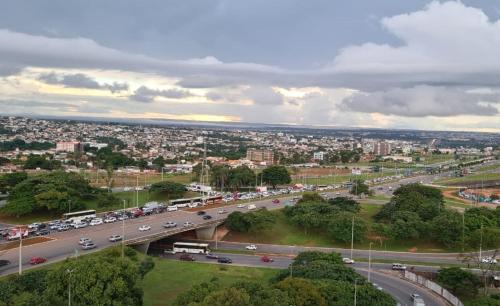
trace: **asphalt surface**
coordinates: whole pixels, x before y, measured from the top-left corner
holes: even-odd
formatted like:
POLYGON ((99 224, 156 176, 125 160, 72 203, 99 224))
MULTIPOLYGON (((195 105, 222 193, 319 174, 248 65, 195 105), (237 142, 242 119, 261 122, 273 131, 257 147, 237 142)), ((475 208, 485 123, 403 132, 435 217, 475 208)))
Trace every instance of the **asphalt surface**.
MULTIPOLYGON (((443 306, 447 304, 438 296, 426 289, 402 279, 400 272, 390 270, 392 265, 386 264, 372 264, 370 276, 371 282, 380 286, 382 290, 390 294, 396 301, 402 305, 413 305, 410 299, 410 295, 417 292, 424 300, 427 306, 443 306)), ((291 257, 276 256, 272 256, 273 262, 265 262, 261 261, 261 257, 256 255, 232 254, 212 252, 216 255, 231 258, 233 262, 231 265, 254 267, 261 267, 285 269, 289 266, 292 261, 291 257)), ((367 277, 368 273, 368 263, 355 263, 352 267, 360 274, 367 277)), ((218 264, 216 259, 208 259, 203 255, 192 255, 199 262, 218 264)), ((178 260, 180 254, 174 255, 164 255, 165 259, 178 260)), ((436 267, 419 267, 419 269, 427 271, 435 271, 436 267)))

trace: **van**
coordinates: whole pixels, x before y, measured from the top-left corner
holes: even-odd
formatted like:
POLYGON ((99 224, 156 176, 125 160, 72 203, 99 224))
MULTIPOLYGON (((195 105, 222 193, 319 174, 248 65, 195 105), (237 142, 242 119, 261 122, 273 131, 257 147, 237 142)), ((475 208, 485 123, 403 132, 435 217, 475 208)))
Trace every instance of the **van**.
POLYGON ((179 208, 175 205, 171 205, 173 206, 168 206, 167 209, 167 211, 177 211, 178 209, 179 208))
POLYGON ((256 209, 256 205, 255 204, 251 204, 247 206, 248 211, 249 210, 253 210, 256 209))

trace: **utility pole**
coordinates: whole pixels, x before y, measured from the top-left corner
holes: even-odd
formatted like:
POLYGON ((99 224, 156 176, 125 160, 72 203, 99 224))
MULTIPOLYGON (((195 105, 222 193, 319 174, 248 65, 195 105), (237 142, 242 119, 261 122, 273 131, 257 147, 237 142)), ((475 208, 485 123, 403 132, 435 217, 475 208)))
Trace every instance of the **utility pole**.
POLYGON ((71 274, 74 270, 67 269, 66 271, 69 275, 68 280, 68 306, 71 306, 71 274))
POLYGON ((480 241, 479 250, 479 262, 481 265, 482 261, 482 249, 483 233, 483 225, 481 221, 480 241))
POLYGON ((139 189, 138 185, 139 186, 138 184, 139 178, 140 177, 136 176, 136 206, 139 207, 139 198, 138 193, 139 189))
POLYGON ((352 218, 351 235, 351 247, 350 258, 352 261, 353 257, 353 246, 354 230, 354 215, 352 218))
POLYGON ((215 248, 217 251, 218 247, 218 236, 217 229, 218 227, 216 223, 215 228, 215 248))
POLYGON ((369 254, 368 271, 368 282, 370 282, 371 276, 371 254, 372 246, 372 242, 370 242, 369 245, 369 254))
POLYGON ((68 200, 68 213, 71 213, 71 200, 68 200))
POLYGON ((352 305, 356 306, 357 304, 357 279, 355 279, 354 282, 354 304, 352 305))
POLYGON ((465 215, 465 210, 462 214, 462 252, 464 251, 465 241, 465 237, 464 239, 465 235, 464 235, 465 233, 465 221, 464 223, 465 215))
POLYGON ((123 203, 122 221, 122 243, 121 254, 122 260, 124 257, 124 250, 125 232, 125 207, 126 201, 124 198, 123 203))
POLYGON ((19 227, 20 238, 19 251, 19 275, 22 275, 22 246, 23 234, 22 229, 23 228, 19 227))

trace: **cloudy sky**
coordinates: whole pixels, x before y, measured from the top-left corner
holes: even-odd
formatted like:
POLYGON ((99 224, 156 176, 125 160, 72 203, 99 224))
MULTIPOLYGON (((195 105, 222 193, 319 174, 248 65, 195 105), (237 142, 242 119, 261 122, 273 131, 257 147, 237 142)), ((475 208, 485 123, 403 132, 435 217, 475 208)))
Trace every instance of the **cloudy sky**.
POLYGON ((323 0, 254 0, 110 1, 102 0, 68 1, 45 0, 31 1, 3 1, 0 5, 0 114, 23 114, 128 118, 157 118, 208 121, 230 121, 364 127, 491 131, 500 132, 500 1, 486 0, 440 1, 409 0, 323 0))

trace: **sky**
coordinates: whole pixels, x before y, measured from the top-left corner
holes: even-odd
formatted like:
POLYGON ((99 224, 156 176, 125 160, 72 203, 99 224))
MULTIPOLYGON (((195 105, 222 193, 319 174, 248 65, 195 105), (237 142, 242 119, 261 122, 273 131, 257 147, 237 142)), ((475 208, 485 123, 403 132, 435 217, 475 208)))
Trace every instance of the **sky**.
POLYGON ((489 0, 446 1, 402 0, 272 0, 189 0, 175 1, 165 0, 119 1, 97 0, 74 1, 66 0, 16 1, 0 2, 0 115, 76 116, 138 119, 142 118, 232 122, 245 122, 342 127, 401 128, 435 130, 460 130, 500 132, 500 2, 489 0))

